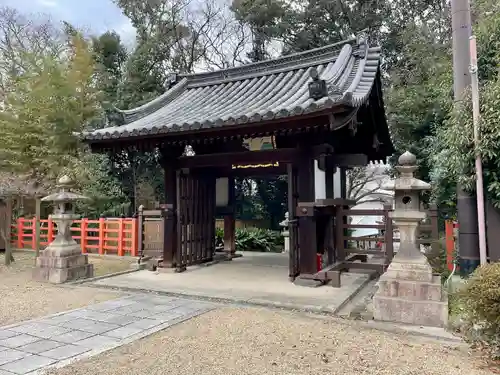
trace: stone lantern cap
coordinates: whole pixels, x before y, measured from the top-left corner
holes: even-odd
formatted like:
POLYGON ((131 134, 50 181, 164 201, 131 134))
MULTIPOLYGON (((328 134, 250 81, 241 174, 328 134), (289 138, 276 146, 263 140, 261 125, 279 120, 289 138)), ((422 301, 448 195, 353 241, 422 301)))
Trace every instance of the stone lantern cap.
POLYGON ((48 202, 65 203, 65 202, 69 203, 74 202, 80 200, 86 200, 90 198, 70 191, 73 186, 73 182, 69 176, 65 175, 58 180, 57 187, 59 188, 59 192, 49 195, 41 199, 41 201, 48 202))
POLYGON ((404 191, 413 190, 423 191, 431 189, 431 185, 428 183, 414 177, 414 172, 418 169, 416 156, 408 151, 407 151, 401 155, 398 160, 398 164, 395 168, 400 172, 400 176, 395 179, 395 180, 388 182, 381 187, 385 190, 399 191, 404 190, 404 191))

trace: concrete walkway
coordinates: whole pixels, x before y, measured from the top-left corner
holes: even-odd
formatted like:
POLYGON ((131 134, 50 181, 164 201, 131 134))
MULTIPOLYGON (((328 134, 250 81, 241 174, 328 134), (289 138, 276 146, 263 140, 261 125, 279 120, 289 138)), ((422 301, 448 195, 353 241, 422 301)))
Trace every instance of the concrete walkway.
POLYGON ((34 375, 49 367, 62 367, 76 360, 92 356, 128 343, 213 309, 217 305, 206 302, 147 294, 130 296, 93 305, 87 307, 18 324, 0 328, 0 375, 27 374, 34 375))
POLYGON ((315 312, 334 314, 341 308, 364 286, 370 281, 368 275, 357 273, 343 273, 341 277, 342 288, 334 288, 328 285, 315 288, 294 285, 288 278, 288 254, 245 252, 242 257, 229 262, 223 262, 208 266, 190 266, 186 272, 180 273, 169 270, 159 273, 146 270, 108 278, 96 281, 91 284, 98 287, 117 288, 131 292, 153 291, 158 293, 189 298, 190 297, 233 303, 242 303, 310 311, 315 312))

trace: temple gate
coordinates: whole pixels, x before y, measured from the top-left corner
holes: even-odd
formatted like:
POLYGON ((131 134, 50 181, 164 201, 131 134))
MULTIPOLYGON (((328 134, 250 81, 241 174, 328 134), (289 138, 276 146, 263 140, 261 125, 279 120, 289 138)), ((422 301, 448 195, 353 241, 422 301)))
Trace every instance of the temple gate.
POLYGON ((225 259, 230 260, 235 257, 235 207, 234 178, 267 175, 288 175, 288 205, 291 241, 289 275, 295 281, 329 282, 338 287, 341 273, 352 266, 342 253, 340 230, 345 230, 345 218, 339 214, 355 204, 345 198, 345 173, 348 168, 386 159, 393 151, 383 106, 380 71, 380 46, 369 46, 366 35, 360 33, 355 39, 272 60, 214 72, 172 76, 163 95, 138 108, 124 111, 116 109, 109 111, 110 126, 83 134, 83 139, 97 152, 108 152, 112 158, 117 152, 148 151, 161 155, 160 162, 165 172, 165 201, 163 205, 163 252, 160 267, 174 268, 181 273, 190 265, 211 261, 215 253, 215 215, 224 215, 225 259), (318 271, 316 259, 318 253, 325 253, 328 265, 318 271), (341 185, 334 188, 334 172, 341 175, 341 185), (318 199, 318 188, 324 192, 318 199))

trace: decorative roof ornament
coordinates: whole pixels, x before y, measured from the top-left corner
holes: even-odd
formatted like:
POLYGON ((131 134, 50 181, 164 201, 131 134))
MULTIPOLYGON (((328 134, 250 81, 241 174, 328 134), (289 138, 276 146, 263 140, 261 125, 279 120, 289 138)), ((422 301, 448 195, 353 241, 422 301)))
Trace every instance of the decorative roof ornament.
POLYGON ((102 103, 107 121, 110 126, 121 126, 125 124, 125 117, 123 111, 117 108, 109 102, 108 103, 107 101, 102 103))
POLYGON ((356 33, 356 42, 358 46, 362 45, 366 45, 368 42, 368 30, 366 29, 364 29, 356 33))
POLYGON ((311 77, 313 81, 309 83, 308 87, 309 89, 309 97, 315 100, 318 100, 324 97, 328 96, 328 92, 327 87, 325 80, 323 80, 319 78, 319 74, 315 67, 310 70, 310 77, 311 77))
POLYGON ((169 89, 173 87, 178 81, 178 77, 177 73, 173 73, 169 74, 164 83, 164 87, 167 89, 169 89))

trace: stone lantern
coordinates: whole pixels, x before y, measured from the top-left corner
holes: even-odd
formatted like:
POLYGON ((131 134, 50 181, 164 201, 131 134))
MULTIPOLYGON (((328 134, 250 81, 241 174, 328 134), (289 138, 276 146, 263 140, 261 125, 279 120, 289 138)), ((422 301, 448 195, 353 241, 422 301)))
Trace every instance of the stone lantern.
POLYGON ((36 267, 34 271, 34 279, 58 284, 64 282, 93 276, 93 265, 88 263, 88 256, 82 253, 80 245, 72 238, 71 230, 71 226, 74 220, 78 219, 78 215, 74 214, 74 202, 89 198, 71 191, 72 183, 71 179, 67 176, 63 176, 58 181, 59 192, 50 195, 41 199, 42 202, 52 202, 54 205, 54 212, 50 217, 57 226, 58 233, 53 241, 42 251, 36 261, 36 267))
POLYGON ((394 198, 395 204, 391 217, 400 233, 400 242, 399 251, 394 257, 385 274, 380 277, 378 289, 373 299, 374 319, 378 320, 441 327, 447 326, 448 312, 447 294, 442 288, 440 276, 432 274, 432 269, 425 255, 421 253, 417 241, 417 230, 422 220, 426 218, 426 214, 420 210, 421 204, 421 192, 432 188, 429 184, 414 177, 414 173, 417 169, 417 161, 415 156, 407 151, 399 159, 397 169, 401 175, 383 188, 395 192, 394 198))
POLYGON ((284 248, 283 252, 285 253, 289 253, 290 249, 289 225, 289 214, 287 211, 285 214, 285 219, 278 224, 283 228, 283 229, 281 233, 284 238, 284 248))

